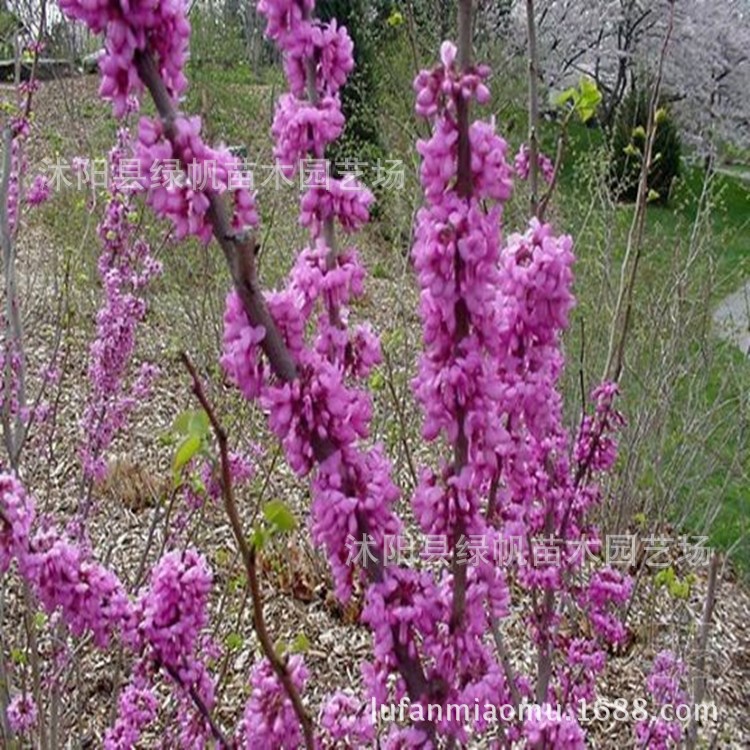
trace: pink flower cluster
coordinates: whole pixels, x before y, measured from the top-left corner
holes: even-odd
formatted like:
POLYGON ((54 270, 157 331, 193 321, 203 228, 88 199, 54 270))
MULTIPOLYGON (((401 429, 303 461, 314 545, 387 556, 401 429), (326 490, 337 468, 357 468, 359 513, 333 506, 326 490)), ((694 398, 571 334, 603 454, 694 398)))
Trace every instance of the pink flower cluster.
POLYGON ((24 693, 15 696, 9 703, 7 707, 7 718, 10 729, 16 734, 22 736, 29 734, 36 724, 38 717, 38 710, 33 697, 24 693))
POLYGON ((169 552, 162 557, 152 572, 149 587, 138 602, 139 632, 152 649, 155 659, 178 672, 184 684, 192 684, 197 678, 196 665, 189 660, 195 649, 199 635, 207 621, 207 604, 212 582, 212 576, 204 558, 193 550, 169 552))
POLYGON ((334 750, 339 747, 362 748, 371 746, 375 739, 375 728, 373 724, 372 714, 368 707, 362 705, 361 701, 352 695, 339 691, 328 699, 321 710, 319 724, 322 736, 320 743, 320 750, 334 750))
POLYGON ((417 114, 425 118, 432 117, 440 113, 455 111, 457 97, 467 100, 474 98, 479 104, 487 104, 490 99, 490 92, 485 83, 490 71, 487 66, 481 65, 466 71, 459 70, 457 63, 457 48, 452 42, 444 41, 440 51, 441 64, 430 71, 421 71, 414 81, 414 88, 417 96, 416 107, 417 114))
POLYGON ((166 0, 159 2, 148 0, 60 0, 60 7, 64 14, 85 24, 95 33, 105 33, 105 53, 99 63, 102 76, 100 96, 113 102, 115 117, 122 117, 131 106, 132 98, 140 95, 142 86, 135 67, 135 57, 148 51, 155 55, 159 70, 170 94, 176 99, 186 90, 187 82, 183 71, 188 54, 190 28, 186 17, 187 7, 185 0, 166 0))
POLYGON ((212 227, 207 215, 209 207, 209 190, 204 183, 211 174, 211 190, 216 189, 219 194, 230 191, 234 204, 233 229, 240 231, 258 222, 254 197, 245 187, 232 184, 231 175, 242 173, 240 160, 224 148, 214 149, 205 144, 201 137, 201 121, 199 117, 180 117, 174 122, 172 136, 167 139, 160 121, 143 117, 140 121, 136 153, 140 163, 140 174, 144 175, 142 183, 144 189, 149 188, 148 202, 157 215, 167 218, 174 224, 178 240, 193 234, 206 243, 212 238, 212 227), (157 165, 174 164, 174 171, 163 175, 164 179, 158 182, 148 178, 157 165), (191 173, 185 173, 182 165, 191 165, 191 173))
POLYGON ((21 136, 15 136, 11 143, 11 169, 9 177, 7 204, 8 219, 10 231, 13 236, 16 233, 19 221, 19 209, 21 180, 26 167, 26 159, 21 146, 21 136))
POLYGON ((17 563, 20 574, 30 583, 35 594, 48 612, 60 610, 64 621, 76 636, 90 631, 98 647, 106 647, 114 633, 121 633, 127 642, 133 639, 132 607, 121 583, 109 570, 91 560, 86 552, 63 536, 54 527, 43 524, 34 532, 35 511, 34 502, 14 476, 0 473, 0 521, 2 528, 0 535, 0 571, 4 572, 14 558, 17 563))
MULTIPOLYGON (((126 426, 128 418, 138 403, 146 398, 159 369, 148 363, 143 363, 130 385, 127 380, 135 351, 137 327, 145 318, 147 307, 143 294, 150 283, 162 273, 161 264, 152 256, 148 244, 137 237, 138 225, 133 196, 112 185, 104 217, 97 230, 103 247, 97 266, 104 292, 104 303, 97 315, 97 334, 90 347, 88 373, 91 391, 81 424, 84 437, 81 452, 85 475, 101 481, 107 472, 106 452, 116 435, 126 426)), ((114 167, 129 154, 130 142, 128 131, 120 130, 117 147, 111 152, 110 159, 114 167)))
POLYGON ((614 408, 614 400, 618 392, 617 384, 610 382, 606 382, 599 385, 591 395, 595 405, 594 415, 585 415, 574 450, 574 458, 580 467, 593 472, 606 472, 613 466, 617 455, 617 442, 616 433, 626 424, 622 414, 614 408))
POLYGON ((279 97, 271 130, 275 140, 274 155, 280 168, 288 179, 296 174, 300 162, 307 158, 323 159, 327 145, 338 138, 343 131, 344 119, 339 98, 331 95, 323 96, 317 104, 298 98, 293 94, 286 94, 279 97))
POLYGON ((558 718, 555 707, 548 704, 539 707, 538 716, 534 711, 524 724, 524 736, 530 748, 555 748, 555 750, 583 750, 588 747, 584 733, 577 720, 573 714, 566 714, 558 718))
POLYGON ((29 205, 34 206, 38 206, 48 201, 51 195, 52 189, 48 178, 42 175, 37 175, 31 185, 26 195, 26 200, 29 205))
MULTIPOLYGON (((48 614, 59 613, 72 634, 79 637, 89 633, 98 649, 107 649, 115 639, 147 659, 135 670, 133 680, 120 699, 117 721, 108 733, 105 746, 109 748, 130 747, 129 743, 155 715, 156 701, 150 686, 154 676, 146 666, 165 667, 174 681, 184 706, 183 728, 197 736, 208 732, 201 718, 195 722, 187 689, 197 690, 206 705, 213 705, 214 685, 201 658, 214 653, 199 639, 208 619, 207 610, 212 577, 205 559, 192 549, 167 553, 155 566, 148 586, 141 591, 137 601, 131 601, 122 583, 112 571, 93 560, 87 545, 75 543, 44 519, 35 523, 34 502, 14 476, 0 473, 0 573, 4 573, 14 559, 20 574, 29 584, 33 593, 48 614)), ((22 714, 19 703, 19 722, 31 711, 22 714)), ((190 741, 183 746, 196 746, 190 741)))
MULTIPOLYGON (((250 680, 252 692, 246 706, 241 724, 239 741, 242 747, 251 750, 258 748, 278 748, 278 750, 296 750, 301 746, 302 738, 300 726, 288 696, 268 660, 264 659, 254 666, 250 680)), ((298 692, 302 691, 309 677, 309 673, 300 655, 292 655, 287 662, 287 669, 291 679, 298 692)))
POLYGON ((76 637, 90 631, 98 648, 106 648, 114 637, 119 636, 128 644, 134 644, 134 614, 132 605, 120 580, 107 568, 91 560, 87 551, 64 536, 55 528, 42 526, 30 540, 29 547, 19 558, 19 566, 25 579, 32 582, 35 594, 48 612, 61 611, 64 622, 76 637))
MULTIPOLYGON (((494 123, 478 121, 470 127, 472 185, 475 197, 502 202, 508 201, 512 191, 512 170, 506 161, 507 143, 495 133, 494 123)), ((457 163, 458 125, 452 118, 446 117, 436 122, 431 139, 417 141, 417 149, 423 160, 420 175, 426 199, 432 202, 445 193, 456 178, 457 163)))
POLYGON ((34 505, 30 497, 26 493, 23 487, 14 476, 7 474, 0 474, 0 574, 4 574, 8 569, 13 559, 24 553, 27 548, 35 515, 34 505))
POLYGON ((326 26, 318 21, 305 20, 294 26, 296 33, 287 37, 282 47, 284 51, 284 68, 292 93, 297 96, 303 95, 308 84, 308 61, 312 61, 315 69, 315 81, 316 89, 319 94, 326 92, 335 93, 342 87, 354 67, 353 50, 353 43, 345 27, 339 27, 334 19, 326 26))
MULTIPOLYGON (((526 144, 522 144, 514 159, 514 168, 518 177, 523 180, 528 180, 530 165, 530 155, 529 148, 526 144)), ((555 168, 551 159, 540 151, 537 156, 537 163, 543 178, 547 184, 552 184, 555 173, 555 168)))
MULTIPOLYGON (((677 707, 688 704, 688 697, 682 686, 687 672, 685 664, 671 651, 665 650, 655 656, 647 682, 649 694, 656 708, 660 709, 665 706, 670 706, 673 715, 677 707)), ((682 746, 685 730, 678 719, 669 720, 660 715, 656 717, 638 722, 635 729, 636 739, 636 747, 651 750, 668 750, 682 746)))
POLYGON ((325 24, 313 18, 314 0, 260 0, 257 5, 258 12, 267 18, 266 36, 277 44, 284 57, 284 68, 292 94, 296 97, 303 96, 309 83, 309 67, 314 71, 317 94, 335 94, 343 86, 354 67, 353 43, 345 27, 339 27, 335 19, 325 24))
POLYGON ((104 750, 129 750, 137 745, 143 731, 157 717, 158 705, 158 700, 146 678, 137 674, 122 691, 118 700, 117 717, 113 726, 107 730, 104 742, 104 750))
POLYGON ((345 232, 357 232, 369 221, 369 210, 375 198, 370 191, 353 180, 338 180, 330 179, 325 187, 311 187, 304 194, 301 203, 300 223, 309 229, 315 238, 320 234, 325 222, 335 219, 345 232))

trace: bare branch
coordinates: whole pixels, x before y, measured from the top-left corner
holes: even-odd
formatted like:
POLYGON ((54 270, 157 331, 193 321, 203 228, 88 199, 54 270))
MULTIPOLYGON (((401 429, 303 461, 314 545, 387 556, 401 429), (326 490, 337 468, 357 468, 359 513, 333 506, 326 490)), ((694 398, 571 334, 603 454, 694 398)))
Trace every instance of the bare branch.
POLYGON ((276 652, 265 622, 262 596, 258 579, 255 548, 249 545, 235 501, 228 447, 228 437, 220 423, 214 409, 206 396, 198 374, 188 355, 183 352, 180 358, 192 379, 192 388, 193 392, 208 416, 219 447, 222 478, 221 483, 225 509, 230 522, 235 540, 242 556, 251 592, 255 628, 264 654, 268 660, 282 685, 292 705, 303 732, 307 750, 314 750, 315 745, 311 721, 285 663, 276 652))

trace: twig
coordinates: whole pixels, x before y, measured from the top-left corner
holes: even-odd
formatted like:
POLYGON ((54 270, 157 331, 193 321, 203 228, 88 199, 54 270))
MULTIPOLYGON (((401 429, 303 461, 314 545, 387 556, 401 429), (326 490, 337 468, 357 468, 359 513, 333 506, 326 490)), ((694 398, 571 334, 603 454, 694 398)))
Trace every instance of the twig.
POLYGON ((182 352, 181 359, 193 382, 192 390, 207 415, 219 446, 222 478, 221 483, 225 509, 231 525, 234 537, 241 554, 245 567, 251 592, 255 628, 263 651, 277 676, 290 700, 303 732, 307 750, 314 750, 315 745, 311 721, 285 663, 277 654, 267 629, 264 617, 262 596, 257 575, 256 550, 248 544, 235 500, 229 455, 227 434, 221 425, 213 408, 206 396, 198 374, 188 355, 182 352))
MULTIPOLYGON (((697 641, 697 659, 695 667, 695 674, 693 684, 693 703, 695 707, 699 706, 703 701, 706 689, 706 651, 710 626, 715 605, 720 557, 718 552, 714 551, 710 564, 707 590, 703 616, 697 641)), ((686 750, 692 750, 696 747, 698 734, 697 717, 697 711, 693 711, 686 740, 686 750)))
POLYGON ((538 88, 538 54, 536 36, 535 13, 533 0, 526 0, 528 47, 529 119, 529 171, 530 205, 532 216, 538 216, 539 212, 538 181, 538 137, 539 115, 538 88))
POLYGON ((648 180, 651 167, 657 126, 656 115, 660 93, 665 59, 674 26, 675 0, 670 0, 670 8, 668 24, 661 49, 656 77, 649 107, 647 123, 647 136, 637 194, 635 211, 628 235, 625 256, 622 262, 620 284, 610 334, 607 358, 602 380, 618 381, 623 367, 624 352, 632 311, 632 299, 636 276, 642 249, 648 198, 648 180))
POLYGON ((387 352, 383 352, 383 358, 387 373, 386 383, 392 399, 399 424, 399 431, 408 469, 415 488, 419 482, 418 474, 415 466, 409 441, 407 438, 407 424, 402 401, 397 392, 394 382, 394 374, 390 357, 387 352))
POLYGON ((516 677, 503 639, 498 618, 492 617, 490 621, 493 638, 511 695, 514 705, 518 709, 521 705, 521 698, 516 681, 516 677))
POLYGON ((233 750, 233 744, 228 741, 224 733, 216 723, 205 703, 193 685, 186 685, 181 679, 179 674, 172 666, 162 663, 159 665, 163 667, 177 684, 187 690, 190 697, 201 715, 209 726, 212 734, 214 738, 224 750, 233 750))

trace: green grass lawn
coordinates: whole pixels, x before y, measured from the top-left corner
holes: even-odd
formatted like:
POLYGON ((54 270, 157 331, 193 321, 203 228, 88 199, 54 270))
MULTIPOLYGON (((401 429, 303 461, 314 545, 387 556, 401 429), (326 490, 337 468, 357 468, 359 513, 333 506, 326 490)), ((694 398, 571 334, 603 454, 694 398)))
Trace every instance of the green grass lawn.
MULTIPOLYGON (((711 339, 711 355, 702 363, 701 350, 705 345, 697 328, 684 330, 683 354, 685 371, 678 376, 662 449, 652 453, 653 460, 668 463, 683 447, 685 425, 693 414, 716 412, 706 423, 706 441, 700 465, 703 472, 700 482, 686 481, 673 488, 675 501, 668 514, 673 521, 686 517, 685 532, 699 534, 709 531, 711 544, 732 552, 733 558, 744 574, 750 573, 750 449, 747 433, 750 362, 735 346, 711 339), (718 511, 709 524, 706 517, 714 508, 718 511)), ((636 293, 636 315, 630 348, 632 359, 646 369, 656 355, 650 351, 658 338, 649 334, 648 301, 656 297, 681 269, 694 231, 695 220, 701 200, 711 203, 710 220, 697 230, 702 240, 701 252, 685 277, 686 296, 707 294, 708 315, 721 299, 750 279, 750 184, 741 177, 722 172, 714 174, 704 191, 705 174, 700 168, 685 164, 667 206, 649 205, 636 293)), ((561 177, 559 201, 564 218, 574 232, 577 224, 584 228, 575 238, 579 260, 577 294, 586 322, 596 318, 601 299, 602 233, 609 232, 614 265, 622 259, 634 210, 633 205, 619 205, 608 213, 597 206, 584 224, 580 219, 583 206, 593 199, 591 186, 582 175, 582 163, 603 144, 601 131, 576 126, 571 129, 569 156, 561 177)), ((636 409, 638 400, 659 398, 627 373, 623 378, 623 403, 636 409)), ((652 469, 642 473, 638 489, 647 495, 655 485, 652 469)), ((581 341, 573 329, 569 348, 575 352, 581 341)), ((601 336, 605 326, 601 325, 588 335, 601 336)), ((551 151, 551 138, 544 145, 551 151)))

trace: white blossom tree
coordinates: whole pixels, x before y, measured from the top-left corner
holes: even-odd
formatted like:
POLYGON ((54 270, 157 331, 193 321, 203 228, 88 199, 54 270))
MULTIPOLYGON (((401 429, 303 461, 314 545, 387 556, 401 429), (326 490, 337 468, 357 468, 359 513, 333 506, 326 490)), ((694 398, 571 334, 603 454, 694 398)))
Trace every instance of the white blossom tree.
MULTIPOLYGON (((750 2, 744 0, 676 0, 674 7, 674 28, 665 62, 663 89, 666 98, 673 104, 683 130, 695 144, 703 145, 723 141, 744 147, 750 145, 750 2)), ((542 79, 551 90, 564 88, 583 74, 593 76, 603 94, 602 121, 609 125, 625 93, 640 80, 647 80, 657 62, 673 0, 541 0, 538 12, 539 41, 542 79)), ((514 13, 518 23, 522 22, 524 3, 516 0, 514 13)))

